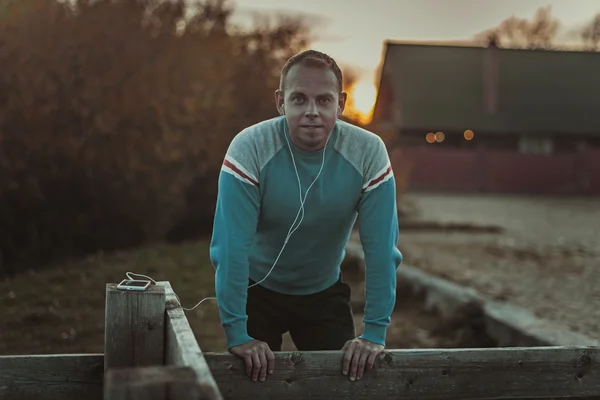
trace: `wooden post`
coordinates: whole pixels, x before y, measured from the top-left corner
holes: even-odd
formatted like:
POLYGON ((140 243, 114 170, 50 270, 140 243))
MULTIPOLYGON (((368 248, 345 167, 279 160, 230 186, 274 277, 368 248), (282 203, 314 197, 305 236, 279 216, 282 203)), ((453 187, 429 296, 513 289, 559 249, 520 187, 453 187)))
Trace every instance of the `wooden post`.
POLYGON ((164 357, 165 337, 164 333, 165 309, 165 291, 163 287, 153 285, 143 292, 123 291, 116 288, 117 284, 107 284, 106 291, 105 330, 105 355, 104 368, 105 372, 111 368, 127 368, 164 365, 164 357))
POLYGON ((153 367, 131 368, 120 368, 107 370, 104 392, 104 400, 199 400, 199 388, 196 375, 192 368, 176 366, 155 366, 153 367))
POLYGON ((164 287, 167 301, 166 314, 166 332, 165 365, 174 365, 191 367, 195 371, 200 388, 202 399, 209 400, 223 400, 223 397, 207 363, 181 306, 169 282, 158 282, 158 285, 164 287))

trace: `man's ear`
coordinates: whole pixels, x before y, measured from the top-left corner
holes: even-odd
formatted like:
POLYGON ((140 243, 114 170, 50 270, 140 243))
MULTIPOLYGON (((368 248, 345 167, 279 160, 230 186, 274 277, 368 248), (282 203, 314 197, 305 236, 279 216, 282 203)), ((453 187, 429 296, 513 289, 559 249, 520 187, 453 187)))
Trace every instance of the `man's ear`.
POLYGON ((283 104, 284 106, 284 95, 282 90, 278 89, 274 92, 275 98, 276 107, 280 115, 284 114, 283 104))
POLYGON ((345 92, 341 92, 339 96, 338 105, 338 115, 337 113, 338 118, 341 117, 345 108, 345 106, 347 99, 347 93, 345 92))

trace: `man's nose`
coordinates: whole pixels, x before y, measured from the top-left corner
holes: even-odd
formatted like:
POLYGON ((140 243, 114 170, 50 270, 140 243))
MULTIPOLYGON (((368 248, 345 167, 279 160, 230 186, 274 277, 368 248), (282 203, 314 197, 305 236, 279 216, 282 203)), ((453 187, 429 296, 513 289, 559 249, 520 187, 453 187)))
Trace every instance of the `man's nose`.
POLYGON ((305 113, 306 116, 318 116, 318 110, 317 106, 315 102, 309 102, 308 106, 305 113))

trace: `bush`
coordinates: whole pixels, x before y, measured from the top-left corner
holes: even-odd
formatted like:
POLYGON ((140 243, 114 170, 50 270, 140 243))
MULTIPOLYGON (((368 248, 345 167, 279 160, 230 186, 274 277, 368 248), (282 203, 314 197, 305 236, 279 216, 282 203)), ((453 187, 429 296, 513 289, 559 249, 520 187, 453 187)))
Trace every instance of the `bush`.
POLYGON ((150 0, 80 0, 73 3, 54 0, 0 1, 0 274, 13 271, 19 266, 38 265, 94 251, 134 246, 146 242, 189 238, 210 231, 216 196, 216 184, 222 158, 233 136, 245 126, 274 116, 273 91, 278 85, 280 69, 287 58, 309 44, 308 26, 298 19, 283 19, 274 24, 265 19, 252 29, 245 31, 230 24, 231 8, 221 0, 207 0, 189 8, 184 1, 150 0))

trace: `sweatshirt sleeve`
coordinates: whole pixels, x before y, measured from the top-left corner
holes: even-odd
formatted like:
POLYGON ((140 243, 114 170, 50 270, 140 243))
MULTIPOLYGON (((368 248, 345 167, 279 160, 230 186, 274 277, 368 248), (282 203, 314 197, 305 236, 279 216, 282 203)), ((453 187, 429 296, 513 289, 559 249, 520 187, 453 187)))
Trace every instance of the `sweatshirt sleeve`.
POLYGON ((216 294, 221 322, 225 332, 228 348, 240 345, 252 340, 247 331, 247 316, 246 311, 247 291, 249 280, 249 271, 248 250, 253 241, 258 219, 260 203, 258 168, 252 156, 252 149, 242 136, 236 136, 232 142, 225 157, 219 176, 218 192, 210 250, 211 262, 216 270, 215 283, 216 294))
POLYGON ((385 345, 386 332, 391 320, 391 315, 394 309, 396 297, 396 271, 402 260, 402 254, 396 247, 398 240, 398 223, 396 197, 396 190, 393 172, 385 144, 378 138, 378 142, 373 151, 366 160, 364 185, 358 207, 358 218, 359 234, 365 257, 365 291, 366 301, 364 315, 364 331, 360 338, 379 344, 385 345))

